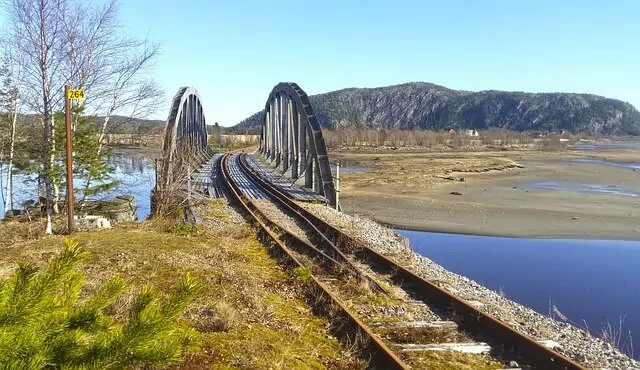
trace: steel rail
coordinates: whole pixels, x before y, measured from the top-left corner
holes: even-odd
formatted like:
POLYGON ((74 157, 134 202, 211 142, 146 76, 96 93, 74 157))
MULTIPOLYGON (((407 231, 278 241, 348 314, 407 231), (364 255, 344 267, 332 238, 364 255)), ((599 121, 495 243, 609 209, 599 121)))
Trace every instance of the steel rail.
MULTIPOLYGON (((366 340, 362 342, 366 347, 376 365, 379 365, 386 369, 409 369, 409 367, 384 343, 373 333, 371 329, 353 314, 340 299, 336 296, 315 276, 311 274, 309 283, 312 287, 311 292, 315 292, 316 296, 321 299, 324 297, 328 299, 357 331, 365 336, 366 340)), ((252 202, 244 199, 240 190, 227 171, 227 164, 228 154, 222 157, 220 169, 222 178, 227 186, 232 197, 245 211, 258 226, 264 238, 270 240, 277 246, 289 263, 297 267, 305 268, 304 266, 293 254, 280 238, 262 219, 269 219, 264 215, 258 216, 259 211, 252 202)))
MULTIPOLYGON (((260 217, 269 227, 278 229, 282 231, 282 233, 279 237, 283 242, 287 242, 306 253, 310 252, 322 261, 321 264, 325 267, 332 269, 338 274, 345 273, 350 268, 339 261, 338 261, 304 240, 283 226, 280 225, 271 220, 263 211, 247 198, 244 197, 243 193, 238 184, 234 182, 236 188, 247 206, 251 208, 254 213, 260 217)), ((232 178, 227 168, 225 167, 229 178, 232 178)), ((222 156, 220 167, 222 165, 222 156)))
MULTIPOLYGON (((316 225, 297 210, 297 205, 292 205, 288 203, 279 202, 280 205, 290 212, 296 215, 297 219, 309 227, 317 239, 317 245, 327 248, 334 258, 338 259, 344 264, 349 267, 349 271, 356 277, 365 282, 373 289, 383 293, 387 293, 385 289, 374 280, 361 271, 340 249, 337 245, 328 238, 316 225)), ((278 194, 274 193, 271 187, 263 182, 258 182, 259 176, 253 172, 246 162, 246 154, 240 155, 238 163, 243 171, 253 180, 257 182, 262 191, 273 198, 277 198, 278 194)))
MULTIPOLYGON (((354 251, 357 257, 372 262, 376 267, 381 268, 392 274, 392 278, 396 283, 413 288, 412 292, 427 303, 435 303, 446 309, 452 309, 463 318, 460 327, 475 335, 488 335, 509 346, 522 357, 532 361, 536 367, 547 369, 587 369, 564 355, 544 346, 525 334, 521 333, 489 314, 481 311, 467 302, 419 276, 385 256, 377 252, 321 219, 297 203, 287 195, 263 179, 256 171, 247 166, 247 174, 264 188, 269 188, 275 199, 291 208, 295 209, 295 213, 303 217, 314 225, 318 229, 323 229, 326 236, 334 241, 337 246, 349 251, 354 251)), ((246 164, 243 153, 240 158, 240 163, 246 164)))

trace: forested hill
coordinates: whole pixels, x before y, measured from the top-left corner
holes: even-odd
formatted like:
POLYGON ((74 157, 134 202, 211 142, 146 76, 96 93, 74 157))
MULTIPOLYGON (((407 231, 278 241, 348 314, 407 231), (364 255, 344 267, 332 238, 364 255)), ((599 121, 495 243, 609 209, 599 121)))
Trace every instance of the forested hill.
MULTIPOLYGON (((331 128, 362 128, 443 130, 451 128, 462 129, 478 129, 499 128, 520 131, 532 131, 547 132, 565 130, 572 132, 600 133, 606 135, 640 135, 640 113, 630 104, 622 101, 589 94, 557 93, 536 93, 493 91, 470 92, 454 90, 429 83, 408 83, 399 85, 376 88, 352 88, 311 96, 311 101, 322 125, 331 128)), ((260 126, 265 112, 258 112, 233 127, 240 132, 260 126)))

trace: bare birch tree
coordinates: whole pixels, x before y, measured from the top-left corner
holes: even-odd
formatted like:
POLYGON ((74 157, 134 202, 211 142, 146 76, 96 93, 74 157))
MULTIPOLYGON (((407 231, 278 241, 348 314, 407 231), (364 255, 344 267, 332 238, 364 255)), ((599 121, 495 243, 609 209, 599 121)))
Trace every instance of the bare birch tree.
MULTIPOLYGON (((69 46, 69 56, 67 68, 74 84, 77 88, 84 88, 90 91, 87 106, 102 119, 98 141, 97 156, 102 152, 110 119, 117 114, 128 116, 129 120, 149 116, 163 104, 164 92, 150 76, 160 51, 160 45, 146 40, 140 40, 123 35, 118 18, 118 5, 115 0, 111 0, 101 7, 91 7, 81 3, 74 3, 74 8, 63 16, 62 22, 66 39, 69 46)), ((93 179, 89 175, 85 180, 82 204, 93 179)))
POLYGON ((60 16, 66 10, 67 0, 5 0, 4 5, 11 24, 10 39, 16 40, 19 34, 24 44, 24 72, 23 87, 21 91, 21 99, 29 109, 39 114, 42 118, 44 136, 41 177, 44 185, 47 220, 46 227, 46 233, 51 234, 51 221, 54 209, 53 188, 51 173, 54 159, 53 154, 55 148, 53 115, 55 107, 59 105, 62 100, 61 88, 64 84, 63 65, 66 56, 60 16))
MULTIPOLYGON (((62 108, 63 98, 63 86, 67 84, 86 89, 89 97, 83 104, 102 118, 97 153, 101 152, 111 117, 115 115, 123 115, 133 118, 143 117, 151 113, 163 103, 163 92, 150 76, 161 45, 145 40, 140 40, 126 36, 118 19, 118 4, 116 0, 109 0, 101 7, 77 0, 3 0, 10 24, 8 39, 14 42, 19 34, 23 43, 23 86, 20 91, 21 99, 26 109, 40 115, 43 127, 42 166, 40 172, 45 191, 47 218, 46 232, 51 234, 51 217, 56 210, 61 181, 53 172, 56 148, 55 135, 54 113, 62 108)), ((87 178, 87 189, 91 178, 87 178)))
POLYGON ((111 117, 117 114, 124 115, 132 119, 145 117, 154 112, 163 104, 164 92, 151 76, 156 60, 160 53, 160 44, 151 42, 147 39, 141 40, 123 34, 121 25, 118 20, 118 4, 116 0, 110 0, 101 7, 92 7, 79 2, 73 4, 74 8, 62 16, 62 22, 69 47, 69 56, 67 68, 75 87, 90 90, 88 106, 97 115, 102 117, 102 125, 99 143, 104 144, 104 139, 111 117))
POLYGON ((5 190, 4 205, 5 216, 8 211, 14 209, 13 197, 13 178, 15 150, 16 131, 18 115, 20 108, 20 90, 22 78, 23 56, 22 37, 18 32, 16 42, 11 50, 5 52, 5 59, 7 75, 4 82, 3 91, 3 104, 6 111, 9 122, 9 150, 7 162, 7 181, 5 190))

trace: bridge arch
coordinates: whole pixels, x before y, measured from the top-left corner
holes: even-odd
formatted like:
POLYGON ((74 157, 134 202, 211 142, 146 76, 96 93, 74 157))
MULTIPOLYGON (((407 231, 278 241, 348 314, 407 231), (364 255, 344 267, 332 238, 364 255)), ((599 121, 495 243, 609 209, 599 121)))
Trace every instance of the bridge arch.
POLYGON ((156 177, 156 192, 168 190, 174 186, 176 181, 186 178, 184 171, 189 165, 196 166, 203 162, 208 157, 214 153, 209 149, 204 110, 201 100, 196 90, 191 87, 181 87, 172 100, 170 111, 164 131, 163 146, 163 152, 161 163, 157 168, 156 177))
POLYGON ((261 128, 259 152, 285 174, 295 181, 304 179, 304 186, 326 197, 332 206, 336 206, 336 198, 335 189, 326 147, 319 122, 307 94, 296 83, 279 83, 272 90, 265 105, 265 117, 261 128))

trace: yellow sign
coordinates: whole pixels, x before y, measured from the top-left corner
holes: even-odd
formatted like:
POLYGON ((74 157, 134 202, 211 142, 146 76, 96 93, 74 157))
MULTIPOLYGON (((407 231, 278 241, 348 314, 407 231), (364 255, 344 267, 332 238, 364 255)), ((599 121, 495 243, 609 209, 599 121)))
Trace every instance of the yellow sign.
POLYGON ((83 89, 70 89, 68 92, 68 96, 66 97, 70 100, 81 100, 85 98, 85 93, 83 89))

